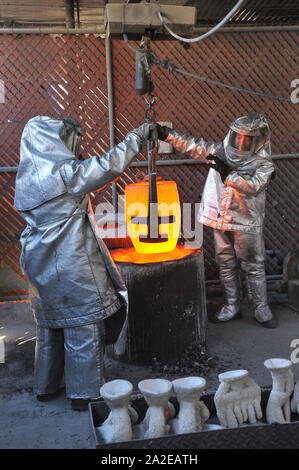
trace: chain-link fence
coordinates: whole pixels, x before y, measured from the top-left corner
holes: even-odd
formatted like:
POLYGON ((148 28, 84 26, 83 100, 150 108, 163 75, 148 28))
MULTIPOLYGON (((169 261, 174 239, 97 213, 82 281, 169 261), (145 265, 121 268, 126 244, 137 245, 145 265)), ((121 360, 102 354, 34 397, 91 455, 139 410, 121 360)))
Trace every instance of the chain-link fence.
MULTIPOLYGON (((1 37, 1 78, 5 91, 0 120, 1 143, 0 167, 18 166, 20 137, 26 121, 37 115, 72 116, 81 121, 86 131, 82 145, 82 154, 86 157, 96 155, 100 156, 109 149, 108 106, 104 40, 94 34, 84 35, 9 35, 1 37)), ((233 33, 217 34, 186 49, 176 41, 152 41, 152 50, 160 60, 168 59, 177 67, 210 79, 290 99, 292 91, 291 82, 299 76, 297 32, 283 32, 233 33)), ((274 154, 298 154, 298 131, 297 104, 217 86, 190 76, 169 72, 155 65, 152 74, 158 99, 156 106, 156 121, 170 121, 175 129, 218 142, 225 136, 229 124, 235 116, 255 111, 266 114, 272 131, 272 149, 274 154)), ((284 256, 298 245, 298 193, 299 161, 294 159, 276 159, 276 178, 272 181, 268 191, 265 227, 265 241, 268 252, 266 267, 268 275, 282 273, 282 263, 284 256)), ((145 108, 144 99, 135 93, 135 53, 121 40, 112 40, 112 47, 115 132, 115 143, 121 142, 127 132, 143 123, 145 108)), ((20 249, 18 238, 25 224, 13 206, 15 173, 0 172, 0 258, 20 275, 18 264, 20 249)), ((204 165, 159 166, 159 174, 164 178, 177 180, 181 201, 194 203, 199 201, 207 171, 204 165)), ((205 263, 207 280, 218 278, 211 229, 204 230, 205 263)), ((122 194, 127 183, 134 181, 138 168, 132 166, 117 182, 117 193, 122 194)), ((111 201, 111 187, 97 193, 94 202, 111 201)), ((179 159, 182 155, 171 155, 162 159, 179 159)), ((143 161, 147 158, 143 152, 137 158, 143 161)))

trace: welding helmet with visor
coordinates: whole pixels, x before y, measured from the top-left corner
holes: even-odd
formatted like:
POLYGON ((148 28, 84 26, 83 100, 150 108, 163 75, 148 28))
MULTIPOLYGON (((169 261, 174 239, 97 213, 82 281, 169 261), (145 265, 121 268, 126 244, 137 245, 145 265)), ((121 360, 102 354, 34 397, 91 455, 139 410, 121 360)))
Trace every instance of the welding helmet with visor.
POLYGON ((254 136, 244 134, 231 130, 230 132, 229 141, 229 145, 236 151, 241 155, 244 152, 249 152, 253 149, 254 143, 254 136))
POLYGON ((264 146, 270 142, 270 132, 268 124, 264 116, 256 113, 254 114, 250 114, 237 118, 231 123, 229 132, 225 142, 225 147, 226 153, 232 161, 245 161, 254 154, 258 153, 264 146))

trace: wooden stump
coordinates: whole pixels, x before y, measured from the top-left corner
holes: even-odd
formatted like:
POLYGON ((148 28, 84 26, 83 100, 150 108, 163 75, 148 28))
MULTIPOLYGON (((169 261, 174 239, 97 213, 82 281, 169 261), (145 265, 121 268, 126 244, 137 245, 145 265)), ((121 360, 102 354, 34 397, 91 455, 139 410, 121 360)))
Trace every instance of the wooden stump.
MULTIPOLYGON (((128 262, 119 262, 116 255, 119 250, 112 250, 111 253, 128 289, 129 299, 129 317, 128 336, 125 354, 114 358, 129 363, 140 365, 150 365, 154 359, 165 364, 170 364, 178 361, 186 349, 193 344, 199 344, 205 347, 207 342, 207 322, 203 254, 202 250, 186 250, 182 246, 179 251, 185 250, 184 257, 180 259, 139 264, 128 262)), ((112 352, 108 352, 109 356, 113 356, 112 352)))

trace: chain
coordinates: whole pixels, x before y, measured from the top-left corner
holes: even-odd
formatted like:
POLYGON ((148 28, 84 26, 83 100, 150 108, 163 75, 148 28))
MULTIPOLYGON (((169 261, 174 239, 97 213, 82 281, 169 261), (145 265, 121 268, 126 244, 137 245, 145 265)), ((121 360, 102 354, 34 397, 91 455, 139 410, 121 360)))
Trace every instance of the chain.
POLYGON ((153 122, 155 121, 156 113, 153 107, 155 104, 157 100, 157 97, 152 94, 149 94, 149 95, 151 99, 150 101, 145 97, 144 96, 144 100, 146 104, 148 107, 145 112, 144 119, 147 122, 153 122))
MULTIPOLYGON (((149 123, 155 121, 156 113, 154 109, 154 106, 157 100, 157 96, 155 96, 153 92, 154 90, 154 85, 153 81, 151 77, 151 67, 155 60, 155 56, 151 50, 151 41, 150 37, 147 37, 146 48, 146 56, 147 72, 147 76, 149 81, 149 85, 148 98, 144 97, 144 100, 147 107, 145 111, 144 120, 149 123)), ((145 42, 143 38, 141 47, 144 47, 145 42)))

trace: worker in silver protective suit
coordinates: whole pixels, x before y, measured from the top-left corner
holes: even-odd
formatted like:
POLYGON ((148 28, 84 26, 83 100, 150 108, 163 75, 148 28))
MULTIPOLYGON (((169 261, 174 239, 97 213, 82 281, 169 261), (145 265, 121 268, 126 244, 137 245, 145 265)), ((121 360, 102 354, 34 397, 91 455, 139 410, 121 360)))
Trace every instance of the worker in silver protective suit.
MULTIPOLYGON (((122 310, 127 311, 127 290, 104 243, 99 237, 88 194, 118 178, 139 152, 154 126, 150 124, 144 124, 129 133, 123 141, 101 157, 94 156, 85 160, 79 157, 79 143, 83 130, 75 119, 60 119, 37 115, 27 123, 22 134, 20 149, 20 161, 16 179, 14 204, 28 224, 20 238, 22 247, 21 264, 25 269, 29 285, 33 313, 37 326, 37 334, 35 358, 35 392, 39 400, 45 401, 56 395, 60 389, 64 372, 67 397, 72 399, 72 409, 86 409, 89 399, 98 397, 103 380, 103 347, 105 323, 109 321, 122 310)), ((122 353, 125 343, 126 317, 122 312, 122 326, 116 345, 116 353, 122 353)))
POLYGON ((275 328, 277 323, 267 303, 267 295, 264 262, 263 222, 264 220, 266 191, 270 178, 274 171, 274 166, 271 159, 270 132, 267 122, 264 116, 257 114, 251 114, 234 119, 228 132, 223 142, 205 142, 204 139, 185 135, 163 126, 158 126, 159 139, 171 143, 176 150, 193 157, 209 163, 211 167, 207 178, 202 196, 199 218, 200 222, 214 229, 214 235, 216 258, 225 295, 225 302, 220 311, 211 319, 215 322, 225 322, 240 317, 240 286, 239 267, 246 274, 254 308, 255 319, 263 326, 269 328, 275 328))

